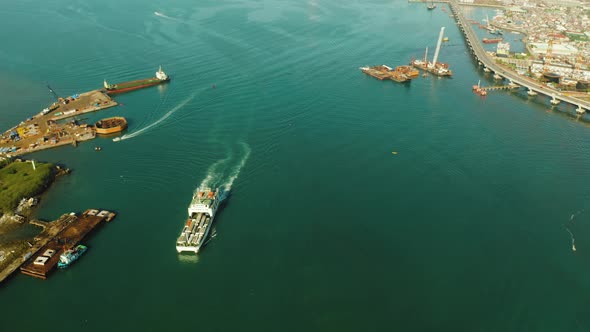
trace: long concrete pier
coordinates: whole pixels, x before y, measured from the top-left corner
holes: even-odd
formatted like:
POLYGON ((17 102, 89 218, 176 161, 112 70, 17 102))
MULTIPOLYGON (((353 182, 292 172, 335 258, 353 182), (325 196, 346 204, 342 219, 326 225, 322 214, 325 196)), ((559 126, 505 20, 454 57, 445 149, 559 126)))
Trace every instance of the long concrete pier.
POLYGON ((448 2, 452 12, 458 24, 459 29, 462 31, 468 46, 474 57, 486 67, 497 74, 507 79, 532 91, 578 106, 578 112, 583 111, 580 109, 590 110, 590 102, 562 94, 561 92, 550 88, 530 78, 519 75, 516 73, 501 67, 488 55, 483 47, 469 22, 464 16, 462 11, 455 0, 452 0, 448 2))

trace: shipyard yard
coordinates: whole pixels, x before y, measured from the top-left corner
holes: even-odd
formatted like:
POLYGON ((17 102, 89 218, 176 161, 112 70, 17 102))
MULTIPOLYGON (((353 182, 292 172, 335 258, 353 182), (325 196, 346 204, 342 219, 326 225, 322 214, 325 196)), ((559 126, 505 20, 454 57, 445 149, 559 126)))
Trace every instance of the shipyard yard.
MULTIPOLYGON (((90 140, 96 137, 97 131, 95 127, 87 124, 81 124, 75 119, 66 123, 65 120, 70 118, 116 106, 119 104, 109 96, 111 95, 145 88, 169 82, 170 79, 160 66, 154 77, 150 78, 112 84, 104 80, 102 89, 77 94, 64 98, 58 97, 48 84, 48 87, 57 100, 39 113, 23 121, 18 125, 7 130, 0 138, 0 156, 16 156, 69 144, 76 146, 78 142, 90 140)), ((111 130, 105 130, 100 127, 98 133, 112 133, 124 130, 127 126, 125 118, 118 118, 123 124, 111 130)))
POLYGON ((96 135, 94 128, 87 124, 78 124, 76 120, 64 122, 65 119, 116 106, 117 102, 112 99, 103 90, 94 90, 70 97, 60 98, 39 113, 25 120, 18 125, 7 130, 0 138, 0 154, 16 156, 69 144, 76 145, 77 143, 93 139, 96 135))

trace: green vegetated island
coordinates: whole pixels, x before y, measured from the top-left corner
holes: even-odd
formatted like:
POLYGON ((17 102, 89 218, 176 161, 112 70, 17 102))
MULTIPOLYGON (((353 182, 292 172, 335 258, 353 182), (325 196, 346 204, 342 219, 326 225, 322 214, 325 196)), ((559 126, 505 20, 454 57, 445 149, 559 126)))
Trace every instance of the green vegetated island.
POLYGON ((0 161, 0 214, 12 213, 17 207, 21 199, 35 196, 41 193, 51 184, 57 173, 54 165, 49 163, 35 163, 34 168, 32 162, 19 162, 8 159, 0 161))
POLYGON ((32 239, 39 234, 40 229, 29 224, 29 216, 33 207, 37 202, 37 196, 43 193, 64 170, 50 163, 35 163, 18 159, 0 158, 0 271, 16 259, 21 257, 31 246, 32 239))

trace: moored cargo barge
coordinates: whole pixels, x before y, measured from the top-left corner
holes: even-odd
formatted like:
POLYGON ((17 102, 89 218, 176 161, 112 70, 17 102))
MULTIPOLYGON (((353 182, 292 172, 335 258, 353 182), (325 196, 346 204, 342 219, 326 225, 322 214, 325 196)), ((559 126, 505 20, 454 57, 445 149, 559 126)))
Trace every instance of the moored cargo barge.
POLYGON ((385 65, 376 66, 370 67, 367 66, 358 68, 364 73, 377 79, 382 80, 389 79, 401 83, 406 82, 410 80, 410 78, 400 71, 394 70, 390 67, 385 65))
POLYGON ((409 65, 403 65, 395 68, 395 71, 405 75, 406 77, 410 79, 417 78, 419 75, 419 71, 411 66, 409 65))
POLYGON ((170 81, 170 77, 163 71, 161 65, 158 70, 155 74, 155 77, 145 79, 113 84, 109 84, 105 79, 103 84, 105 89, 108 94, 115 94, 135 90, 152 86, 164 83, 170 81))

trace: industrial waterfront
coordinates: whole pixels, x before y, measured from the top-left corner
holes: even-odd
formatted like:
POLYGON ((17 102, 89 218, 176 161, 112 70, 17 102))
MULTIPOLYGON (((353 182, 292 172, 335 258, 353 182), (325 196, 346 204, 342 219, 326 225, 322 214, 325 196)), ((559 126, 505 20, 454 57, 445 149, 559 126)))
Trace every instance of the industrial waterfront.
POLYGON ((126 119, 119 117, 97 122, 98 127, 93 126, 86 123, 80 123, 76 120, 81 116, 91 112, 95 112, 119 105, 109 95, 132 91, 168 82, 170 79, 160 67, 153 78, 113 84, 109 84, 104 80, 104 88, 73 95, 65 98, 58 96, 48 84, 48 90, 55 96, 55 101, 40 112, 22 121, 17 125, 7 130, 0 138, 0 157, 12 157, 69 144, 76 146, 80 142, 94 139, 97 134, 109 134, 119 132, 127 127, 126 119), (62 123, 58 121, 73 118, 70 122, 62 123), (109 128, 102 128, 102 122, 109 128), (109 123, 114 121, 119 123, 109 123))
MULTIPOLYGON (((547 97, 529 97, 524 88, 489 93, 484 99, 470 90, 479 80, 483 86, 501 85, 474 60, 461 31, 440 3, 431 11, 424 4, 372 0, 348 3, 332 0, 250 2, 189 1, 143 4, 115 1, 92 2, 55 0, 36 4, 6 3, 4 24, 20 31, 0 30, 7 46, 0 53, 5 68, 0 84, 2 132, 39 112, 56 99, 47 90, 47 83, 61 97, 98 89, 105 78, 109 84, 151 76, 161 63, 172 79, 169 83, 114 96, 119 106, 83 115, 89 125, 106 118, 125 117, 128 127, 117 142, 97 135, 92 142, 35 152, 25 158, 67 165, 73 172, 55 183, 41 199, 35 218, 54 221, 65 213, 98 207, 117 212, 117 218, 82 241, 90 248, 77 263, 42 280, 17 273, 0 287, 3 328, 26 330, 96 331, 194 329, 196 320, 203 331, 317 331, 585 331, 590 329, 586 303, 590 286, 590 212, 587 205, 590 190, 584 180, 590 176, 590 127, 566 101, 550 108, 547 97), (174 247, 194 190, 206 180, 231 189, 231 197, 216 214, 210 240, 198 255, 179 255, 174 247), (361 73, 359 66, 385 64, 394 69, 435 48, 441 26, 449 40, 440 47, 440 59, 452 68, 453 77, 419 76, 407 84, 379 80, 361 73), (58 38, 83 47, 54 47, 58 38), (38 50, 52 50, 51 58, 38 50)), ((486 17, 486 9, 472 8, 469 18, 486 17)))

